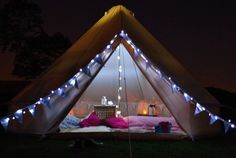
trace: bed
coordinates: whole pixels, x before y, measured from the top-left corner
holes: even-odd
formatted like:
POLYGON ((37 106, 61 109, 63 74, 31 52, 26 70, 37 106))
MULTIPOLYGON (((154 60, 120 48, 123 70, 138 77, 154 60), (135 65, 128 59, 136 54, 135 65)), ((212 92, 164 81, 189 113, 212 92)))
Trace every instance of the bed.
POLYGON ((185 134, 178 125, 173 117, 161 117, 141 116, 132 116, 122 117, 123 120, 128 124, 128 128, 112 128, 111 126, 107 126, 103 124, 101 125, 92 126, 80 128, 82 127, 79 126, 80 122, 84 119, 79 119, 72 115, 73 116, 67 116, 66 118, 60 126, 60 132, 63 133, 103 133, 112 132, 133 133, 155 133, 155 126, 156 126, 161 122, 170 122, 172 126, 171 127, 170 133, 175 134, 180 134, 185 135, 185 134))

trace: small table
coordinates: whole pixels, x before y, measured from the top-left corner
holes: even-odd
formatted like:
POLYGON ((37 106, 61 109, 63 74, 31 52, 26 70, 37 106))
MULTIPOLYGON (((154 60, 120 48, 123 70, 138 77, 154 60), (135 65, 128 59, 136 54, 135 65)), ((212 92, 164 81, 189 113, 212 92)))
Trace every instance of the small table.
POLYGON ((94 111, 100 118, 100 119, 104 120, 110 117, 115 117, 116 115, 116 106, 108 106, 98 105, 94 105, 94 111))

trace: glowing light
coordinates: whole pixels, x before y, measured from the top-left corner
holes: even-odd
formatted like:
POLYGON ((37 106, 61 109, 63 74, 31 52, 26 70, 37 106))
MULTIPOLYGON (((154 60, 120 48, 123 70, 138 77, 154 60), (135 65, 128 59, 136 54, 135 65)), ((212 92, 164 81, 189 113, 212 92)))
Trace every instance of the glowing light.
POLYGON ((111 40, 110 43, 111 44, 115 41, 113 40, 111 40))
POLYGON ((122 87, 120 85, 119 90, 122 90, 122 87))
POLYGON ((27 112, 23 111, 23 115, 24 114, 27 112))
POLYGON ((38 104, 38 105, 42 103, 39 101, 38 101, 34 104, 38 104))
POLYGON ((94 63, 94 59, 93 60, 92 58, 91 63, 94 63))
POLYGON ((141 57, 146 61, 147 61, 146 57, 142 54, 141 53, 141 57))
POLYGON ((54 92, 52 89, 51 93, 53 94, 54 92))
POLYGON ((235 128, 235 125, 233 124, 231 124, 231 128, 235 128))
POLYGON ((109 49, 111 48, 111 45, 107 45, 106 48, 109 49))
POLYGON ((121 111, 116 111, 116 115, 118 118, 121 114, 121 111))
POLYGON ((119 94, 118 96, 118 100, 121 100, 121 96, 119 94))
POLYGON ((143 111, 144 116, 145 115, 147 114, 147 110, 145 108, 143 111))
POLYGON ((22 109, 20 109, 15 112, 17 114, 21 114, 22 113, 22 109))
POLYGON ((84 70, 80 69, 80 73, 81 72, 84 70))
POLYGON ((13 115, 12 120, 15 120, 15 117, 13 115))
POLYGON ((229 118, 228 122, 230 123, 231 121, 229 118))
POLYGON ((117 56, 117 59, 120 60, 120 56, 117 56))
POLYGON ((99 54, 97 54, 96 57, 97 59, 99 56, 99 54))
POLYGON ((167 78, 170 80, 171 80, 171 77, 167 78))
POLYGON ((127 43, 130 44, 131 44, 131 40, 127 40, 127 43))
POLYGON ((119 72, 122 72, 122 66, 119 66, 119 72))

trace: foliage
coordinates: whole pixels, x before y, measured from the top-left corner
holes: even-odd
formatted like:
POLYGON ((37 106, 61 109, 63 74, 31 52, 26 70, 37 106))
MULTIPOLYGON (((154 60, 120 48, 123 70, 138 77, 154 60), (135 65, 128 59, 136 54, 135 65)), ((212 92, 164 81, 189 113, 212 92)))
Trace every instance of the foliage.
POLYGON ((38 5, 36 5, 33 1, 27 0, 10 0, 4 4, 0 9, 0 43, 2 50, 2 52, 9 51, 17 53, 24 47, 25 47, 26 43, 25 42, 31 38, 38 35, 43 31, 41 25, 42 27, 42 22, 41 11, 38 5))
POLYGON ((41 73, 59 56, 71 45, 69 40, 66 37, 59 33, 57 33, 51 36, 47 34, 44 30, 42 26, 43 22, 41 14, 41 10, 37 4, 32 0, 8 0, 0 9, 0 48, 2 53, 13 52, 17 55, 15 59, 13 74, 26 79, 30 79, 34 78, 41 73))
POLYGON ((48 68, 55 60, 57 58, 70 46, 70 41, 60 33, 57 33, 49 37, 47 34, 42 34, 38 36, 33 38, 27 42, 26 47, 21 51, 25 51, 16 55, 15 66, 13 71, 13 75, 14 74, 20 77, 25 77, 26 79, 30 79, 35 77, 48 68))

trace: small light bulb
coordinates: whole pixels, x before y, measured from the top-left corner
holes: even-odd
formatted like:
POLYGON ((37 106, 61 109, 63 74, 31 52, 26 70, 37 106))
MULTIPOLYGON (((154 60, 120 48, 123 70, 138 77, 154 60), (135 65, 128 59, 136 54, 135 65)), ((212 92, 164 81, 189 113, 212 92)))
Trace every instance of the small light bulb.
POLYGON ((231 128, 235 128, 235 125, 233 124, 231 124, 231 128))
POLYGON ((117 56, 117 59, 120 60, 120 56, 117 56))
POLYGON ((118 96, 118 100, 121 100, 121 96, 119 94, 118 96))
POLYGON ((113 40, 111 40, 110 43, 111 44, 115 41, 113 40))
POLYGON ((93 60, 92 58, 91 63, 94 63, 94 59, 93 60))
POLYGON ((53 94, 54 92, 52 89, 51 93, 53 94))
POLYGON ((23 115, 24 114, 27 112, 23 111, 23 115))

